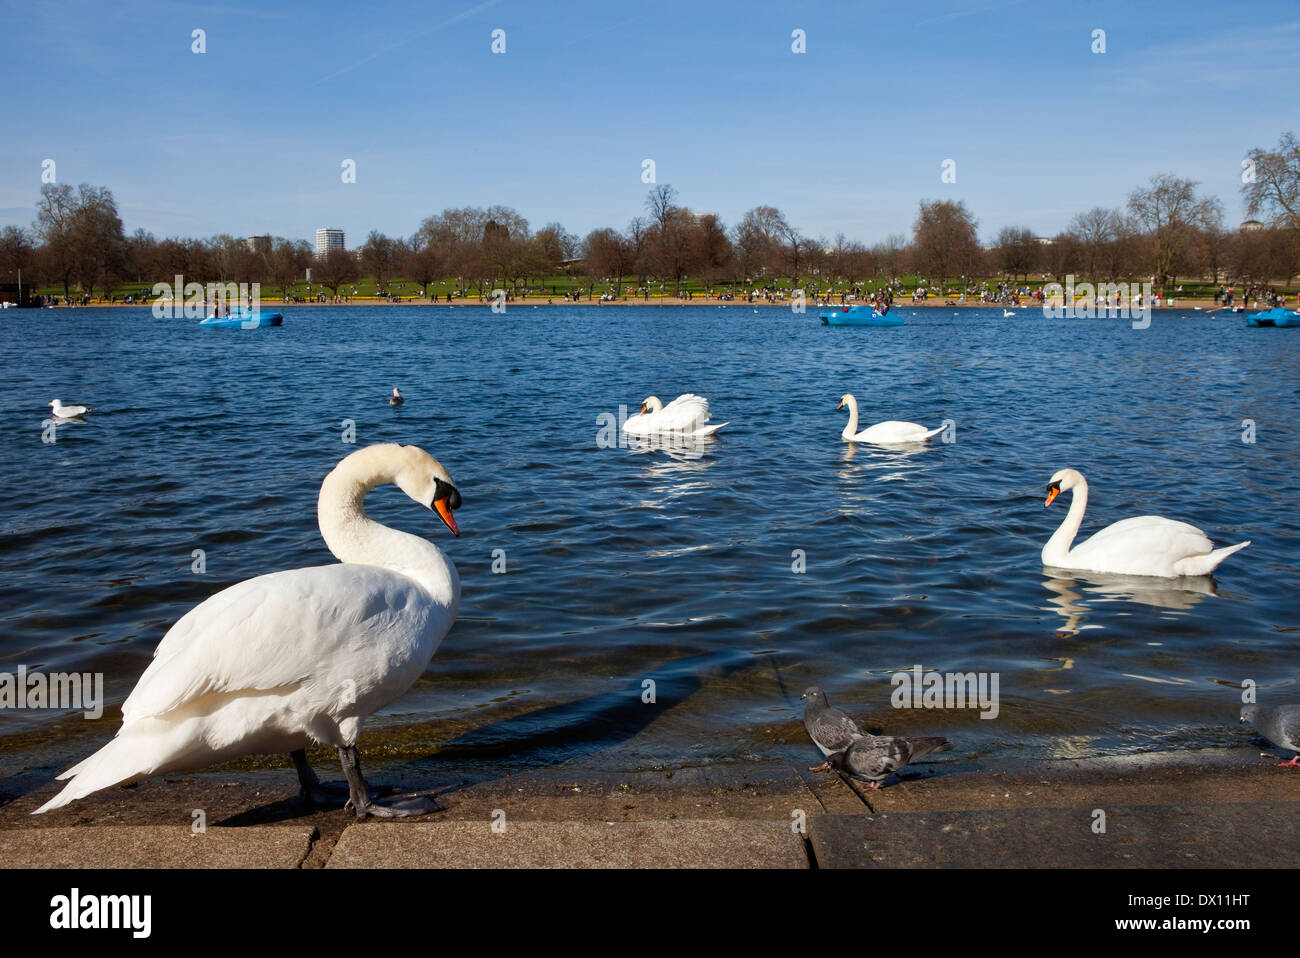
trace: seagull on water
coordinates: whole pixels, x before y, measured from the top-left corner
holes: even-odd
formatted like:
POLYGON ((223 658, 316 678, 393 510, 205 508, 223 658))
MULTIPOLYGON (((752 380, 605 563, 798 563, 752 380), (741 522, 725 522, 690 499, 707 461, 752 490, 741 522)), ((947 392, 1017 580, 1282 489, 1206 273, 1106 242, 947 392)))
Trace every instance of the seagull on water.
POLYGON ((95 408, 84 405, 74 404, 64 405, 61 400, 56 398, 49 403, 54 416, 61 418, 75 418, 83 416, 95 408))

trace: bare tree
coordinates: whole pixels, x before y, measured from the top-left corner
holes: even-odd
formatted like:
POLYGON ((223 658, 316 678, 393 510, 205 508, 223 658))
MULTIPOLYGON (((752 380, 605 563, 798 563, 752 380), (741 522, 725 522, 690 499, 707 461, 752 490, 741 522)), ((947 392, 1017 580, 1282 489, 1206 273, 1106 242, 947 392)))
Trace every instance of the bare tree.
POLYGON ((583 242, 582 251, 587 276, 612 279, 614 296, 621 297, 623 276, 631 274, 636 262, 636 251, 631 241, 610 227, 591 231, 583 242))
POLYGON ((356 280, 360 271, 357 259, 353 252, 337 248, 329 250, 324 256, 317 260, 313 268, 313 275, 321 284, 334 291, 335 295, 343 295, 339 289, 346 284, 356 280))
POLYGON ((374 279, 378 289, 386 289, 386 280, 399 268, 399 251, 397 242, 377 230, 371 230, 360 251, 361 267, 374 279))
POLYGON ((704 214, 697 219, 690 235, 691 248, 689 259, 698 273, 701 282, 707 289, 723 276, 733 263, 733 248, 724 225, 715 214, 704 214))
POLYGON ((1037 264, 1038 244, 1031 229, 1020 227, 1005 227, 998 233, 997 244, 997 260, 1000 270, 1014 279, 1019 276, 1027 276, 1037 264))
POLYGON ((1159 290, 1163 293, 1168 280, 1172 277, 1197 229, 1204 228, 1223 216, 1218 199, 1197 197, 1195 182, 1164 173, 1152 177, 1149 186, 1137 189, 1129 197, 1128 208, 1145 233, 1144 240, 1150 271, 1159 290))
POLYGON ((433 240, 430 234, 418 229, 407 242, 401 268, 405 274, 419 283, 424 296, 429 297, 429 286, 447 270, 448 258, 446 249, 433 240))
POLYGON ((27 286, 32 286, 36 278, 33 270, 36 260, 36 249, 30 235, 23 228, 15 226, 6 226, 0 233, 0 276, 7 282, 17 283, 20 277, 27 286))
POLYGON ((645 204, 651 222, 647 232, 646 245, 651 270, 659 279, 674 283, 674 296, 680 296, 681 284, 687 274, 690 263, 691 235, 694 219, 689 211, 675 204, 677 192, 668 184, 659 184, 649 192, 645 204))
POLYGON ((306 241, 292 241, 278 236, 273 240, 271 253, 269 257, 269 265, 272 282, 283 290, 287 290, 305 275, 307 269, 313 264, 314 251, 306 241))
POLYGON ((980 250, 977 238, 975 220, 962 201, 921 201, 918 216, 914 226, 913 250, 920 271, 939 277, 941 289, 947 278, 967 273, 979 259, 980 250))
POLYGON ((746 212, 735 228, 735 248, 739 266, 746 276, 762 275, 780 268, 785 231, 789 228, 779 210, 770 206, 758 206, 746 212))
POLYGON ((1248 215, 1253 216, 1263 215, 1271 219, 1275 226, 1300 230, 1300 143, 1292 132, 1282 134, 1276 149, 1270 151, 1254 148, 1247 156, 1254 166, 1254 180, 1243 183, 1242 190, 1248 215))

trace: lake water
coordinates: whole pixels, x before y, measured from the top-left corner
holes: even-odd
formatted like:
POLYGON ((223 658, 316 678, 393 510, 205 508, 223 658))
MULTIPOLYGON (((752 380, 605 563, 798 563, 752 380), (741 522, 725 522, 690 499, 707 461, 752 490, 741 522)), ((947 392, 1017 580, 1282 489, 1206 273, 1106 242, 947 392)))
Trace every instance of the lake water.
MULTIPOLYGON (((475 307, 288 308, 282 329, 216 331, 134 310, 6 311, 0 319, 3 481, 0 485, 0 670, 103 671, 110 707, 124 700, 168 627, 189 608, 228 584, 269 571, 332 562, 315 525, 319 481, 347 453, 342 420, 354 420, 357 444, 391 441, 421 445, 444 462, 463 494, 460 540, 391 486, 367 500, 372 517, 433 539, 454 559, 464 582, 460 617, 419 684, 369 725, 363 742, 389 758, 447 768, 515 768, 558 763, 611 770, 816 758, 800 726, 802 688, 814 683, 872 728, 949 736, 963 761, 979 763, 1240 743, 1238 683, 1256 680, 1264 702, 1297 698, 1300 628, 1297 502, 1300 331, 1246 328, 1243 317, 1160 311, 1145 331, 1123 320, 1045 320, 1039 311, 908 309, 903 329, 832 329, 781 308, 511 307, 503 317, 475 307), (1044 510, 1044 484, 1066 465, 1083 471, 1092 489, 1082 536, 1124 517, 1155 513, 1200 525, 1219 545, 1254 540, 1211 580, 1187 583, 1058 579, 1044 573, 1038 552, 1065 514, 1069 497, 1044 510), (686 455, 599 444, 600 416, 689 391, 709 397, 716 422, 731 421, 718 440, 686 455), (1000 713, 891 709, 890 671, 913 667, 999 674, 1000 713), (857 394, 864 425, 891 418, 952 425, 954 440, 903 453, 842 442, 841 393, 857 394), (41 441, 47 401, 93 404, 90 418, 41 441), (206 553, 206 574, 191 572, 194 549, 206 553), (385 399, 395 385, 408 402, 394 411, 385 399), (504 550, 506 573, 493 573, 493 550, 504 550), (1256 442, 1243 442, 1243 420, 1253 420, 1256 442)), ((81 755, 115 732, 121 717, 111 708, 98 723, 51 712, 0 712, 0 749, 81 755)))

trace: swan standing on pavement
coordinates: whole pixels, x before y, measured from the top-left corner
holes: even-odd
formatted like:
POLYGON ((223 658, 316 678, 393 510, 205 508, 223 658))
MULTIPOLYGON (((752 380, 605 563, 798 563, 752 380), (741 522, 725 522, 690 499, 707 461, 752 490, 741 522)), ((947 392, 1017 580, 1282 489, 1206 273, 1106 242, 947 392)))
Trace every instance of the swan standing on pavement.
POLYGON ((708 400, 695 394, 683 394, 665 407, 658 397, 650 396, 643 402, 640 414, 626 419, 623 428, 628 435, 641 436, 665 433, 672 433, 685 436, 704 437, 713 435, 729 423, 706 425, 710 420, 708 400))
POLYGON ((387 444, 366 447, 344 458, 323 481, 317 506, 321 536, 340 563, 273 573, 246 580, 217 593, 185 614, 162 639, 151 663, 122 707, 123 724, 113 741, 58 777, 72 780, 35 814, 57 808, 98 790, 178 770, 194 770, 252 754, 289 752, 295 763, 305 799, 315 799, 324 792, 306 759, 305 748, 320 743, 337 749, 348 784, 348 804, 358 816, 403 817, 433 810, 433 804, 423 797, 382 804, 375 800, 363 779, 356 745, 362 719, 399 698, 420 676, 456 618, 460 587, 456 568, 431 541, 378 524, 365 515, 363 498, 375 486, 391 482, 422 506, 436 511, 453 535, 460 535, 452 511, 460 506, 460 495, 442 464, 418 447, 387 444))
POLYGON ((903 421, 885 421, 858 432, 859 413, 856 399, 853 394, 845 394, 841 398, 837 410, 847 405, 849 409, 848 423, 842 433, 842 438, 846 440, 884 445, 923 442, 942 432, 943 426, 930 430, 919 424, 903 421))
POLYGON ((72 404, 65 405, 57 398, 48 403, 55 417, 70 419, 80 417, 93 410, 94 407, 84 405, 72 404))
POLYGON ((1173 577, 1208 575, 1227 557, 1251 544, 1250 540, 1218 549, 1203 531, 1189 524, 1157 516, 1142 516, 1119 521, 1103 529, 1077 546, 1072 546, 1086 511, 1088 488, 1084 475, 1073 469, 1063 469, 1054 474, 1047 488, 1046 506, 1050 506, 1061 492, 1072 491, 1072 502, 1062 523, 1043 548, 1040 558, 1044 566, 1125 575, 1173 577))

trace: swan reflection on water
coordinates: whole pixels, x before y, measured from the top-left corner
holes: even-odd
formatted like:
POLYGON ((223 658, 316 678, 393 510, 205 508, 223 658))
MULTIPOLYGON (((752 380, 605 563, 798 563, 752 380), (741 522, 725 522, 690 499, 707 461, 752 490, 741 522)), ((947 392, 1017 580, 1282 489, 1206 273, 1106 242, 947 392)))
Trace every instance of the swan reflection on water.
POLYGON ((709 478, 709 472, 720 460, 709 454, 717 440, 707 438, 658 435, 644 438, 627 437, 626 445, 629 450, 639 455, 647 453, 663 453, 665 458, 655 455, 645 460, 646 497, 639 500, 643 508, 662 509, 674 503, 713 491, 714 487, 709 478))
POLYGON ((1102 603, 1124 601, 1180 612, 1189 610, 1208 597, 1218 595, 1216 584, 1211 576, 1167 578, 1073 571, 1044 566, 1043 587, 1053 594, 1045 611, 1055 611, 1065 619, 1065 626, 1061 631, 1074 634, 1086 629, 1104 628, 1099 624, 1087 624, 1087 618, 1093 607, 1102 603))
POLYGON ((928 449, 930 445, 922 442, 891 444, 887 445, 850 442, 844 442, 839 473, 840 478, 846 480, 854 478, 861 473, 870 472, 872 481, 896 481, 906 478, 908 473, 920 467, 921 463, 908 461, 928 449), (861 454, 864 459, 854 467, 854 461, 861 454))
POLYGON ((690 461, 702 459, 713 450, 717 441, 710 437, 695 437, 665 433, 646 436, 624 435, 623 442, 627 449, 638 455, 660 451, 673 460, 690 461))

